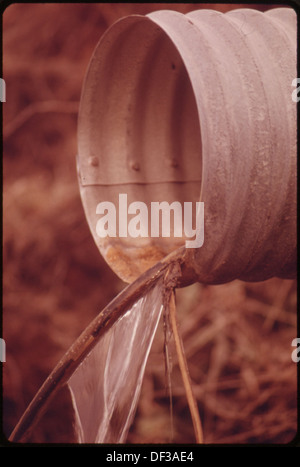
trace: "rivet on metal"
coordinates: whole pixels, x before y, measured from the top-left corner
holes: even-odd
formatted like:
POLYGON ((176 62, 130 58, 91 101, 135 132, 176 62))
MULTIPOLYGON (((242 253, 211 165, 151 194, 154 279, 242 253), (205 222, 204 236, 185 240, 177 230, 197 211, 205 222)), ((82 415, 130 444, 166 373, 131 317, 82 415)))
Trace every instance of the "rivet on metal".
POLYGON ((140 170, 140 166, 138 162, 134 161, 133 160, 130 164, 130 168, 136 171, 139 171, 140 170))
POLYGON ((90 158, 89 156, 88 163, 90 166, 97 167, 99 165, 99 161, 97 157, 95 156, 91 156, 90 158))
POLYGON ((177 160, 175 159, 171 159, 169 162, 171 167, 176 168, 178 168, 179 164, 177 160))

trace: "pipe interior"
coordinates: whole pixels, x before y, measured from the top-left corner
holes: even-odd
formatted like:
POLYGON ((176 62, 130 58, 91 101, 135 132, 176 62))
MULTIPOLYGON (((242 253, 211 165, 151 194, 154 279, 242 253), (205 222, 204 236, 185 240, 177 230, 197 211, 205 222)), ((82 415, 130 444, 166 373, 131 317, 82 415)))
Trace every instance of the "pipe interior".
MULTIPOLYGON (((81 197, 90 228, 99 250, 113 270, 126 282, 130 282, 166 255, 185 244, 185 240, 193 238, 185 235, 185 221, 184 202, 191 202, 192 228, 196 228, 196 202, 200 201, 202 168, 201 136, 197 107, 193 90, 185 65, 175 46, 165 32, 148 17, 136 16, 125 18, 112 26, 102 38, 93 55, 85 81, 80 106, 78 130, 78 160, 81 197), (119 214, 124 214, 125 208, 119 205, 119 195, 127 194, 127 206, 134 202, 143 202, 147 205, 148 227, 148 236, 120 235, 120 223, 119 214), (97 204, 104 201, 112 202, 116 207, 116 236, 100 238, 95 229, 100 216, 96 213, 97 204), (160 210, 158 222, 159 236, 153 236, 151 230, 153 223, 151 208, 153 202, 180 203, 181 221, 169 208, 170 232, 164 236, 162 231, 163 215, 160 210)), ((132 216, 128 215, 128 225, 132 216)))
MULTIPOLYGON (((183 203, 189 201, 193 203, 200 200, 202 161, 200 128, 196 103, 191 83, 185 66, 175 46, 166 34, 148 18, 139 17, 134 22, 131 17, 127 28, 126 19, 109 32, 100 45, 101 54, 97 72, 98 86, 94 88, 91 102, 93 118, 89 120, 89 129, 88 154, 97 154, 100 160, 97 184, 103 188, 108 201, 117 202, 116 196, 120 193, 128 193, 128 203, 135 201, 144 201, 150 209, 150 203, 155 201, 180 202, 183 209, 183 203)), ((177 244, 182 244, 182 240, 174 239, 177 244)), ((165 238, 154 241, 169 242, 165 238)))

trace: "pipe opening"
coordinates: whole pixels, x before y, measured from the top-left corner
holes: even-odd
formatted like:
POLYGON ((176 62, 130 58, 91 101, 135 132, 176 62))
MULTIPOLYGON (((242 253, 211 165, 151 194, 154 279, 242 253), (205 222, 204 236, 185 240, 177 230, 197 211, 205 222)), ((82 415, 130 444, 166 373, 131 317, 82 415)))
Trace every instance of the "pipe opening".
POLYGON ((81 102, 79 122, 79 172, 82 198, 88 221, 98 247, 108 263, 124 280, 129 275, 131 281, 170 252, 183 245, 187 239, 184 233, 184 202, 192 202, 193 224, 195 229, 196 203, 200 198, 202 167, 201 138, 197 107, 191 83, 185 66, 175 46, 163 30, 146 17, 132 16, 119 21, 103 36, 92 58, 84 86, 81 102), (125 205, 119 206, 120 194, 127 196, 127 206, 138 201, 146 204, 148 211, 148 236, 143 237, 121 236, 119 217, 117 211, 116 238, 98 238, 96 230, 97 219, 95 206, 102 201, 108 201, 124 211, 125 205), (163 237, 161 224, 163 220, 161 211, 159 236, 151 236, 151 204, 165 202, 171 207, 173 202, 179 203, 182 213, 182 220, 170 208, 170 236, 163 237), (182 222, 182 236, 178 236, 180 222, 182 222))

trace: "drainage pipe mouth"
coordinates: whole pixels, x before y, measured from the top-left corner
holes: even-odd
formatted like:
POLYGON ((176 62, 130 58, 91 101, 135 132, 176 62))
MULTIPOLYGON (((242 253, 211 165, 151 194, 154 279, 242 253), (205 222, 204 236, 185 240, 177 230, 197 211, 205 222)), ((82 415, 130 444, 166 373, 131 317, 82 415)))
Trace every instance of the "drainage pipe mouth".
MULTIPOLYGON (((79 173, 81 192, 89 223, 98 247, 109 264, 125 281, 131 281, 163 257, 185 243, 184 229, 174 229, 176 218, 170 218, 170 235, 162 236, 163 211, 153 219, 153 204, 164 202, 167 208, 174 202, 179 203, 178 215, 182 214, 185 201, 195 204, 200 199, 202 164, 201 133, 195 97, 188 73, 178 50, 165 32, 148 17, 132 16, 117 22, 101 40, 93 56, 82 94, 79 122, 79 173), (121 214, 125 219, 127 209, 127 225, 133 216, 128 213, 129 205, 136 202, 144 203, 147 207, 145 227, 142 237, 123 236, 119 219, 121 214), (103 201, 112 202, 116 208, 116 237, 99 238, 95 229, 99 218, 96 213, 96 206, 103 201), (153 232, 156 219, 161 222, 153 232)), ((175 216, 171 209, 170 216, 175 216)))
POLYGON ((291 8, 277 8, 264 13, 248 9, 237 10, 224 14, 211 10, 199 10, 185 15, 171 11, 158 11, 146 16, 130 16, 118 21, 102 37, 92 57, 82 91, 78 130, 78 171, 81 197, 90 228, 99 250, 112 269, 126 282, 130 282, 171 252, 187 245, 193 231, 204 228, 204 243, 184 249, 185 269, 189 282, 222 283, 238 278, 245 280, 264 280, 273 276, 292 278, 296 272, 296 105, 291 98, 291 83, 296 74, 296 16, 291 8), (190 230, 185 228, 185 214, 190 216, 190 230), (203 224, 198 212, 203 213, 203 224))

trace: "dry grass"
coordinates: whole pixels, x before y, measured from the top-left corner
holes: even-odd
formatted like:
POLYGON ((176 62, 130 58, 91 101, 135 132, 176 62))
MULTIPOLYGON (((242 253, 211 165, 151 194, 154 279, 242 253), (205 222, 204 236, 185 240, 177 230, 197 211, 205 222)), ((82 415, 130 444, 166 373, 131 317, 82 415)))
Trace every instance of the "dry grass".
MULTIPOLYGON (((16 5, 9 6, 4 15, 3 74, 7 87, 7 101, 4 105, 4 225, 3 248, 3 327, 7 348, 7 360, 4 365, 3 380, 4 389, 3 414, 4 432, 9 435, 25 408, 51 370, 73 341, 91 320, 116 294, 124 284, 114 275, 98 253, 85 221, 77 184, 75 165, 76 143, 76 111, 85 70, 96 43, 107 27, 120 17, 133 13, 143 14, 167 6, 151 4, 46 4, 16 5), (50 108, 41 107, 41 102, 51 102, 50 108)), ((186 354, 203 424, 205 442, 210 443, 286 443, 294 437, 296 430, 296 366, 291 359, 291 343, 296 334, 296 282, 273 279, 263 283, 249 284, 237 281, 221 286, 205 286, 198 284, 177 292, 178 313, 186 354)), ((161 328, 156 337, 147 368, 137 415, 127 440, 131 443, 164 443, 170 441, 169 402, 163 360, 163 333, 161 328)), ((194 441, 194 434, 175 353, 173 359, 174 443, 189 443, 194 441)), ((34 437, 35 442, 70 441, 62 422, 65 404, 58 402, 52 409, 34 437)), ((185 12, 198 5, 169 5, 168 7, 185 12)), ((214 6, 224 11, 226 6, 214 6)))

